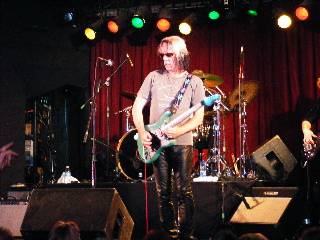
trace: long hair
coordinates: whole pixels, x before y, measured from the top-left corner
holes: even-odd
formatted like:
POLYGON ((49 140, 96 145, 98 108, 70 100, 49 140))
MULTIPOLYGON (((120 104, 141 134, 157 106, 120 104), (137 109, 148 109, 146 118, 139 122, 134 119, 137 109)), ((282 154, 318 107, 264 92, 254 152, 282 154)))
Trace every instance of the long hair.
POLYGON ((189 52, 187 49, 186 45, 185 40, 178 36, 169 36, 162 39, 158 47, 158 55, 162 54, 161 53, 160 50, 161 46, 165 43, 172 46, 174 52, 176 56, 178 65, 183 69, 186 70, 189 68, 190 56, 189 52))

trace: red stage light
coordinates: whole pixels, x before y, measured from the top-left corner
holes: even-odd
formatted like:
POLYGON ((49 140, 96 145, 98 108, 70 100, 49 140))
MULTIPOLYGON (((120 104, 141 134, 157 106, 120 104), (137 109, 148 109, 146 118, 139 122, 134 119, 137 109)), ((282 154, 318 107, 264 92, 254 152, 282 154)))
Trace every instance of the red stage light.
POLYGON ((165 32, 169 30, 171 26, 170 21, 168 19, 162 18, 158 20, 156 25, 158 29, 162 32, 165 32))
POLYGON ((296 16, 300 21, 304 21, 308 19, 309 17, 309 12, 307 8, 301 6, 297 8, 296 7, 295 14, 296 16))
POLYGON ((115 34, 116 33, 119 31, 119 27, 117 23, 115 21, 111 20, 107 22, 107 28, 109 31, 110 32, 115 34))

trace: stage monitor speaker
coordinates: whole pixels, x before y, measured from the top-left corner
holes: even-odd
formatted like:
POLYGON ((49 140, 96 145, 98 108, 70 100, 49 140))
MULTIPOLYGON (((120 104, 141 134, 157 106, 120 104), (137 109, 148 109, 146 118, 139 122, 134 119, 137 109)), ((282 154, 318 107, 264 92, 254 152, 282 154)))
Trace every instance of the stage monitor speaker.
POLYGON ((299 221, 297 211, 293 213, 293 201, 298 190, 296 187, 253 187, 250 193, 243 196, 242 201, 231 218, 230 222, 235 225, 237 225, 238 231, 241 227, 241 233, 253 231, 259 231, 265 234, 271 239, 276 239, 284 236, 281 234, 287 234, 286 227, 295 225, 299 221))
POLYGON ((268 141, 251 154, 255 163, 261 167, 270 175, 271 179, 275 181, 280 180, 284 180, 288 177, 289 173, 293 170, 297 163, 297 161, 293 155, 277 134, 272 139, 268 141))
POLYGON ((0 226, 9 229, 12 233, 14 237, 21 237, 22 235, 20 231, 20 229, 28 204, 27 202, 17 201, 18 202, 4 201, 0 203, 0 226))
POLYGON ((72 188, 60 188, 58 189, 37 189, 32 192, 31 198, 21 227, 21 231, 24 239, 47 239, 50 230, 56 221, 61 220, 70 221, 75 221, 79 226, 81 233, 81 239, 93 239, 97 238, 102 239, 131 239, 132 232, 134 223, 119 195, 115 189, 100 188, 96 189, 72 188))

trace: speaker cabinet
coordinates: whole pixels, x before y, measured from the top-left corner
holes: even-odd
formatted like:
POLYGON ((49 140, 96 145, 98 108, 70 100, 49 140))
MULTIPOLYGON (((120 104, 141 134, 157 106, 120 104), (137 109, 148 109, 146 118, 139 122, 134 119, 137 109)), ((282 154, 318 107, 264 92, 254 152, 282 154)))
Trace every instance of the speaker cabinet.
POLYGON ((285 180, 288 176, 289 173, 293 170, 297 163, 297 161, 293 155, 278 135, 277 135, 253 152, 252 156, 256 164, 263 168, 270 176, 272 180, 285 180))
POLYGON ((98 237, 101 239, 131 239, 132 232, 134 223, 119 195, 115 189, 85 189, 81 188, 65 189, 37 189, 33 191, 21 228, 21 231, 25 239, 46 239, 50 230, 56 221, 61 220, 70 220, 74 221, 79 225, 81 233, 81 239, 92 239, 98 237))
POLYGON ((9 229, 12 233, 14 237, 20 237, 22 236, 20 230, 21 225, 27 209, 27 202, 16 202, 14 203, 0 202, 0 226, 9 229))
POLYGON ((242 201, 233 215, 230 220, 231 223, 237 226, 241 233, 252 231, 259 231, 265 234, 271 239, 282 239, 283 235, 287 232, 287 227, 293 226, 299 222, 298 211, 292 211, 296 201, 295 196, 298 190, 296 187, 253 187, 251 191, 242 198, 242 201))

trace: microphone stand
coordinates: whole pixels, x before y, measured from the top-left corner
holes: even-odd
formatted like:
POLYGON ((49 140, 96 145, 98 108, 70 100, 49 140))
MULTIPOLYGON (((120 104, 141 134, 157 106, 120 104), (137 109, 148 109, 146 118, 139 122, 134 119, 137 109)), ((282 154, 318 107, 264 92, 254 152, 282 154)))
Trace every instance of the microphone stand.
MULTIPOLYGON (((107 97, 107 122, 106 120, 107 126, 107 144, 109 147, 110 139, 110 116, 109 111, 110 113, 109 102, 109 91, 110 81, 111 77, 115 75, 123 65, 125 63, 129 61, 129 58, 127 58, 108 76, 105 81, 101 86, 100 84, 100 80, 99 83, 96 88, 96 73, 97 65, 99 57, 96 60, 95 64, 94 77, 94 87, 93 85, 92 90, 91 97, 79 108, 83 109, 90 101, 91 103, 91 109, 90 114, 87 125, 83 140, 84 143, 86 143, 90 126, 91 124, 92 126, 92 138, 96 140, 96 128, 95 130, 96 124, 96 96, 100 93, 100 89, 105 86, 107 86, 106 99, 107 97)), ((92 140, 91 159, 91 185, 94 189, 96 186, 96 142, 92 140)), ((107 162, 109 162, 109 149, 107 149, 107 162)))

